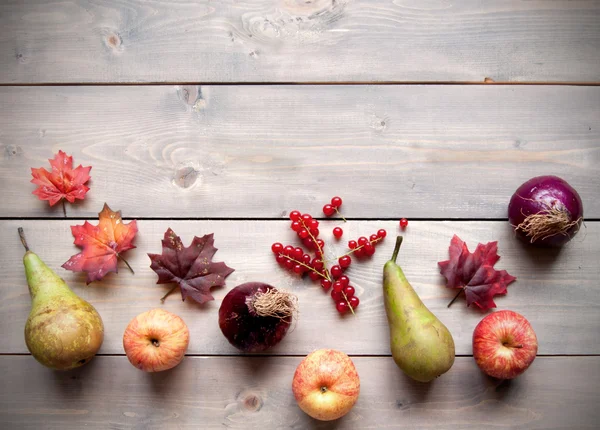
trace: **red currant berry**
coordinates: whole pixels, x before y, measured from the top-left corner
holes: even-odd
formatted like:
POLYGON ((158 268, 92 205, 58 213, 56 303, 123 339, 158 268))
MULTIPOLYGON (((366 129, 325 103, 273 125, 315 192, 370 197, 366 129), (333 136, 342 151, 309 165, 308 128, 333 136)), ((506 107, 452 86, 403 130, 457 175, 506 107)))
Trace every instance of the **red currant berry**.
POLYGON ((377 240, 378 238, 379 237, 375 234, 371 234, 373 235, 370 235, 369 240, 372 242, 377 240))
POLYGON ((402 218, 399 223, 401 229, 405 229, 408 225, 408 220, 406 218, 402 218))
POLYGON ((348 248, 353 249, 357 248, 358 245, 356 241, 352 240, 351 239, 348 243, 348 248))
POLYGON ((298 221, 293 221, 291 224, 291 229, 296 232, 298 232, 302 227, 300 222, 298 221))
POLYGON ((354 254, 355 257, 360 258, 364 256, 365 255, 364 250, 364 248, 359 248, 355 250, 353 254, 354 254))
POLYGON ((278 264, 283 265, 285 263, 286 259, 286 257, 280 254, 279 254, 277 255, 276 256, 276 260, 278 264))
POLYGON ((325 244, 323 240, 321 239, 317 239, 316 244, 317 242, 318 248, 322 250, 325 244))
POLYGON ((354 296, 355 292, 355 288, 352 286, 349 285, 345 287, 343 291, 346 296, 347 300, 348 299, 354 296))
POLYGON ((313 248, 314 244, 314 241, 309 237, 305 238, 303 238, 303 244, 308 248, 313 248))
POLYGON ((287 258, 284 263, 286 268, 292 270, 295 264, 291 259, 287 258))
POLYGON ((339 278, 342 274, 343 273, 342 269, 339 265, 335 265, 330 268, 331 276, 335 279, 339 278))
POLYGON ((321 284, 322 288, 326 291, 330 289, 332 287, 332 283, 330 280, 326 279, 322 279, 321 284))
POLYGON ((306 254, 303 254, 301 261, 305 264, 310 264, 311 260, 311 259, 310 255, 306 254))
POLYGON ((293 272, 297 274, 302 274, 304 270, 304 267, 298 264, 295 264, 293 267, 293 272))
POLYGON ((281 243, 277 242, 275 243, 273 243, 271 249, 273 253, 277 254, 281 253, 283 249, 283 245, 281 243))
POLYGON ((335 281, 333 284, 333 290, 337 292, 342 292, 344 290, 344 286, 338 281, 335 281))
POLYGON ((314 260, 313 258, 311 265, 315 270, 319 271, 323 269, 324 268, 324 264, 322 260, 315 258, 314 260))
POLYGON ((308 226, 312 219, 312 216, 309 214, 303 214, 301 217, 303 222, 308 226))
POLYGON ((335 208, 339 208, 342 204, 342 199, 338 196, 336 196, 331 199, 331 205, 335 208))
POLYGON ((287 256, 292 256, 292 255, 294 252, 294 247, 290 245, 288 245, 284 247, 283 254, 287 256))
POLYGON ((364 247, 363 249, 365 254, 368 256, 370 256, 374 255, 375 251, 375 247, 371 243, 367 243, 364 247))
POLYGON ((308 238, 309 237, 309 233, 307 229, 303 228, 298 231, 298 236, 302 239, 308 238))
POLYGON ((319 233, 319 229, 315 228, 311 228, 310 230, 310 234, 314 237, 318 237, 320 232, 319 233))
POLYGON ((341 314, 345 314, 349 309, 348 303, 345 301, 344 301, 341 300, 336 302, 336 307, 337 311, 341 314))
POLYGON ((323 213, 328 217, 332 216, 335 212, 335 210, 332 205, 328 204, 325 204, 323 208, 323 213))
POLYGON ((301 215, 300 211, 294 210, 290 212, 289 216, 290 220, 294 221, 298 221, 300 219, 301 215))
POLYGON ((294 253, 293 255, 294 259, 298 260, 299 261, 301 260, 304 254, 303 248, 297 247, 294 249, 294 253))
POLYGON ((323 259, 323 253, 317 250, 316 252, 315 250, 315 257, 319 259, 323 259))
POLYGON ((319 273, 312 271, 309 274, 310 279, 314 281, 316 281, 321 278, 321 275, 319 273))
POLYGON ((346 255, 341 257, 340 257, 338 261, 340 266, 344 269, 350 266, 352 261, 350 256, 346 255))
POLYGON ((311 229, 315 229, 319 227, 319 223, 318 220, 314 219, 312 219, 309 224, 309 226, 311 229))
POLYGON ((359 298, 355 296, 353 296, 348 299, 348 300, 352 309, 356 309, 358 306, 360 302, 359 298))
POLYGON ((337 302, 338 301, 343 300, 343 296, 341 292, 338 292, 334 290, 331 291, 331 296, 333 300, 337 302))
POLYGON ((357 242, 359 246, 364 246, 368 241, 368 239, 366 237, 362 236, 360 238, 359 236, 358 242, 357 242))
POLYGON ((381 229, 377 231, 377 237, 381 239, 385 238, 387 233, 385 229, 381 229))
POLYGON ((333 230, 333 236, 338 239, 342 237, 343 233, 343 230, 339 227, 335 227, 333 230))
POLYGON ((338 278, 338 281, 345 287, 349 285, 349 278, 347 276, 343 275, 338 278))

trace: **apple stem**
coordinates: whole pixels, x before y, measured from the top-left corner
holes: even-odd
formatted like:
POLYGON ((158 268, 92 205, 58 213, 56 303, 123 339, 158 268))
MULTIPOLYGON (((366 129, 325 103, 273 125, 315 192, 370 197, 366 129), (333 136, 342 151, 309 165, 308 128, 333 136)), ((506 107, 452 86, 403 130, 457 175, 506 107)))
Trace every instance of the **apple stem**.
POLYGON ((162 301, 164 304, 165 299, 179 286, 177 285, 176 285, 168 291, 161 299, 161 303, 162 301))
POLYGON ((516 348, 523 348, 523 345, 521 344, 514 346, 516 348))
POLYGON ((449 308, 456 300, 459 296, 464 290, 466 288, 462 287, 450 302, 447 306, 449 308))

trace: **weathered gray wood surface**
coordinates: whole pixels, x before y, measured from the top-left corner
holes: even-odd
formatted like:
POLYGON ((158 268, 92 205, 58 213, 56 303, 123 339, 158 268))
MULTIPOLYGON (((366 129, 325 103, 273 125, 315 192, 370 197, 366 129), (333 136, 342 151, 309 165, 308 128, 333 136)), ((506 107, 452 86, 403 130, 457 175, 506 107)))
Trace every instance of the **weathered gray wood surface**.
POLYGON ((120 2, 100 1, 13 1, 3 1, 0 10, 0 83, 139 82, 263 82, 418 81, 466 81, 483 82, 486 77, 499 81, 521 82, 600 81, 600 4, 595 1, 517 1, 379 0, 332 0, 188 1, 184 2, 129 0, 120 2))
POLYGON ((520 184, 534 175, 553 174, 563 177, 581 192, 587 218, 600 218, 600 87, 490 86, 249 86, 35 87, 0 87, 0 174, 2 178, 0 217, 63 216, 60 204, 52 208, 32 195, 30 167, 49 166, 47 160, 61 148, 74 156, 75 164, 93 165, 91 190, 83 203, 68 206, 68 215, 95 217, 106 201, 114 209, 121 209, 125 217, 235 217, 281 217, 296 207, 316 215, 335 193, 345 198, 344 213, 351 217, 378 218, 416 217, 423 218, 504 218, 511 195, 520 184))
POLYGON ((294 428, 370 428, 424 428, 479 429, 487 427, 541 429, 594 429, 600 419, 600 392, 596 389, 600 383, 600 357, 538 357, 528 371, 515 380, 501 383, 482 374, 471 357, 459 357, 450 371, 430 384, 415 383, 404 376, 389 357, 353 357, 360 378, 361 390, 358 402, 348 415, 332 423, 319 422, 311 419, 297 407, 291 389, 291 380, 301 357, 186 357, 178 368, 160 374, 145 374, 131 366, 125 357, 98 357, 81 369, 64 373, 52 372, 36 364, 30 356, 1 357, 0 364, 5 389, 0 393, 0 412, 5 428, 49 428, 53 429, 78 428, 127 429, 224 428, 294 428))
MULTIPOLYGON (((342 349, 349 354, 389 355, 389 333, 381 294, 382 268, 391 255, 398 228, 396 222, 366 221, 344 223, 344 240, 337 243, 332 239, 331 230, 338 222, 322 223, 320 228, 333 257, 347 251, 346 240, 387 228, 389 235, 370 261, 354 262, 347 272, 361 300, 356 316, 339 317, 329 296, 310 280, 301 280, 278 267, 270 250, 272 242, 297 243, 286 221, 140 221, 135 244, 139 247, 124 255, 136 271, 134 276, 121 264, 119 274, 110 274, 102 281, 85 286, 85 275, 64 270, 60 266, 77 252, 69 227, 81 221, 20 221, 0 221, 0 252, 3 271, 0 292, 0 319, 5 333, 10 333, 0 345, 0 353, 27 353, 22 333, 31 306, 21 259, 24 252, 18 238, 17 227, 24 226, 31 248, 66 280, 74 290, 97 308, 104 320, 106 336, 100 352, 106 354, 123 354, 122 338, 126 325, 137 314, 161 305, 160 299, 172 285, 156 285, 157 276, 149 267, 150 261, 146 253, 161 253, 161 240, 167 227, 171 227, 188 246, 194 236, 215 232, 216 261, 223 261, 236 270, 227 280, 227 287, 212 289, 216 300, 200 307, 192 301, 183 303, 178 292, 169 297, 162 307, 180 315, 190 327, 191 337, 189 352, 195 354, 236 354, 237 350, 229 345, 219 329, 217 312, 223 297, 233 286, 249 281, 262 281, 294 292, 299 296, 300 316, 294 331, 268 354, 305 354, 314 349, 326 347, 342 349)), ((454 337, 457 355, 470 355, 473 328, 486 313, 467 307, 463 298, 446 308, 456 291, 447 289, 437 267, 437 262, 448 258, 448 247, 453 233, 465 240, 472 252, 478 242, 499 241, 500 261, 495 265, 517 277, 517 281, 508 286, 508 295, 496 297, 497 309, 510 309, 526 315, 539 336, 539 354, 600 354, 600 301, 598 256, 600 252, 600 223, 592 222, 561 251, 535 250, 524 246, 514 238, 507 222, 414 222, 408 226, 398 261, 425 304, 448 326, 454 337)))

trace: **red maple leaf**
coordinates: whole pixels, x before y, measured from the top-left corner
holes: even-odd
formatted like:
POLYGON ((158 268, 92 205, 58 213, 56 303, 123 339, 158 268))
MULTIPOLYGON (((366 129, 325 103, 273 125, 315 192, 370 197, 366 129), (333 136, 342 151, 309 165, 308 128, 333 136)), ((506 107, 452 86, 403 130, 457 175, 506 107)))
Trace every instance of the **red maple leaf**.
POLYGON ((438 262, 440 272, 446 279, 448 288, 461 288, 455 299, 464 290, 468 307, 473 303, 485 311, 496 306, 493 300, 494 295, 507 294, 506 286, 517 279, 504 270, 498 271, 493 267, 500 258, 497 253, 497 241, 491 242, 484 245, 479 243, 474 253, 470 253, 466 245, 458 236, 454 235, 451 241, 449 250, 450 260, 438 262))
POLYGON ((180 238, 172 229, 168 228, 162 241, 163 254, 148 254, 151 260, 151 268, 157 273, 159 278, 156 284, 177 283, 162 299, 163 301, 175 288, 180 287, 183 301, 187 296, 201 304, 214 299, 209 290, 213 287, 225 285, 225 278, 235 270, 221 262, 212 262, 212 258, 218 249, 214 247, 214 237, 212 233, 201 237, 195 237, 189 247, 184 247, 180 238))
POLYGON ((136 221, 134 220, 127 224, 122 222, 120 211, 113 212, 105 202, 103 210, 99 214, 99 224, 95 226, 86 221, 83 225, 70 226, 72 233, 75 238, 74 244, 82 248, 80 253, 72 256, 62 267, 75 272, 87 272, 87 285, 95 280, 101 280, 108 272, 118 272, 117 265, 118 259, 121 258, 133 273, 128 263, 121 257, 122 253, 135 247, 132 242, 138 230, 136 221))
POLYGON ((59 150, 54 159, 48 159, 53 170, 50 172, 43 168, 31 168, 33 178, 31 182, 39 186, 32 192, 41 200, 45 200, 49 201, 50 207, 54 205, 63 199, 63 198, 72 203, 77 199, 84 199, 85 195, 89 189, 85 184, 90 178, 89 174, 91 166, 85 167, 79 166, 73 170, 73 157, 67 155, 63 151, 59 150))

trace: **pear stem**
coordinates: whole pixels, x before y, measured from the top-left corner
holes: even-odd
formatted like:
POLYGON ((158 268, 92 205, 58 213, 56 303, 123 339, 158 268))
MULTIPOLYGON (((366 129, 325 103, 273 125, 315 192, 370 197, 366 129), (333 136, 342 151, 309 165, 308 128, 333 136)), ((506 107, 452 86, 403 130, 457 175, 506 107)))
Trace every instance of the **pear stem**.
POLYGON ((464 286, 463 288, 461 288, 455 296, 450 302, 447 306, 449 308, 464 290, 464 286))
POLYGON ((391 258, 391 261, 396 262, 397 256, 399 252, 399 250, 403 240, 403 237, 401 236, 397 236, 395 247, 391 258))
POLYGON ((21 242, 27 251, 29 251, 29 247, 28 247, 24 233, 24 231, 22 227, 18 227, 18 232, 21 242))
POLYGON ((124 262, 133 274, 135 274, 134 270, 132 268, 128 262, 119 254, 117 254, 117 257, 124 262))

